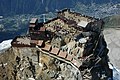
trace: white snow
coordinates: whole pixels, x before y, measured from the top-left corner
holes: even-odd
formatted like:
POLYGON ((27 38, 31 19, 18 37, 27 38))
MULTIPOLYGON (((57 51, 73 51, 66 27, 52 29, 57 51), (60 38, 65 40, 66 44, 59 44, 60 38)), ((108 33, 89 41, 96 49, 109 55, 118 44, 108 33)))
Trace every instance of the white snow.
POLYGON ((12 39, 8 39, 10 40, 6 40, 0 43, 0 51, 10 48, 11 46, 12 39))
POLYGON ((119 70, 110 63, 109 64, 109 68, 113 70, 113 80, 120 80, 120 70, 119 70))
POLYGON ((43 67, 42 63, 39 63, 39 66, 42 67, 43 67))
POLYGON ((28 80, 36 80, 33 78, 28 78, 28 80))
POLYGON ((82 43, 86 43, 88 38, 87 36, 87 38, 83 38, 79 39, 79 42, 82 43))
POLYGON ((1 67, 2 65, 5 66, 8 64, 6 63, 4 64, 0 64, 1 67))

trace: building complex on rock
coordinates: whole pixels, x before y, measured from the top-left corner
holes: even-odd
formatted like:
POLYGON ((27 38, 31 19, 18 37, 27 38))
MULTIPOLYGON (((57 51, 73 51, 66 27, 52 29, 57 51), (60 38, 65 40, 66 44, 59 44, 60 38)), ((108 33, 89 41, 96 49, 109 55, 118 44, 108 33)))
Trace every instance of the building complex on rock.
MULTIPOLYGON (((39 23, 38 19, 36 18, 32 18, 30 22, 29 29, 29 33, 25 36, 17 36, 12 42, 12 46, 15 47, 35 47, 39 50, 38 51, 49 55, 65 62, 74 66, 80 70, 83 76, 83 79, 86 79, 85 75, 88 75, 85 73, 90 73, 90 76, 91 74, 93 80, 98 80, 97 78, 100 74, 101 79, 103 76, 101 75, 105 74, 106 78, 107 79, 111 77, 112 73, 108 66, 108 61, 106 61, 108 57, 107 56, 108 51, 107 46, 102 33, 104 22, 100 19, 98 19, 91 17, 75 12, 74 12, 69 9, 65 9, 58 12, 56 17, 43 23, 39 23), (96 74, 95 72, 99 67, 104 72, 99 71, 96 74), (95 75, 97 76, 92 76, 95 75)), ((91 76, 87 77, 90 78, 90 77, 91 76)))

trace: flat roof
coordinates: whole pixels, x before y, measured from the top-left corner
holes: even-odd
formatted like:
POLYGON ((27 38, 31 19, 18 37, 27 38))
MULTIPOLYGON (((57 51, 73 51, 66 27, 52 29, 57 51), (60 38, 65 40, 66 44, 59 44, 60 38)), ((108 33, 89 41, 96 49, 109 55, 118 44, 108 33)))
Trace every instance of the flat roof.
POLYGON ((30 43, 37 44, 39 42, 36 40, 30 40, 30 43))
POLYGON ((35 22, 39 19, 35 18, 32 18, 30 21, 30 23, 37 23, 35 22))
POLYGON ((67 53, 68 52, 63 52, 61 49, 58 56, 64 58, 66 57, 67 53))
POLYGON ((29 27, 33 27, 34 29, 35 25, 34 24, 30 24, 29 27))
POLYGON ((81 20, 83 21, 80 21, 77 25, 82 27, 85 28, 88 24, 90 22, 85 21, 81 20))
POLYGON ((20 44, 30 45, 30 39, 29 39, 26 37, 19 37, 21 38, 17 38, 16 41, 19 45, 20 44))
POLYGON ((40 27, 40 30, 38 31, 45 31, 47 29, 44 27, 40 27))
POLYGON ((45 44, 45 47, 41 49, 48 51, 50 51, 51 47, 51 45, 45 44))
POLYGON ((73 59, 72 55, 68 54, 66 59, 70 61, 73 59))
POLYGON ((52 48, 51 53, 52 53, 56 55, 58 54, 59 50, 59 48, 52 48))
POLYGON ((73 58, 72 63, 79 68, 81 65, 79 61, 78 63, 78 61, 74 59, 73 58))
POLYGON ((42 45, 44 41, 42 40, 38 40, 37 44, 38 46, 42 46, 42 45))

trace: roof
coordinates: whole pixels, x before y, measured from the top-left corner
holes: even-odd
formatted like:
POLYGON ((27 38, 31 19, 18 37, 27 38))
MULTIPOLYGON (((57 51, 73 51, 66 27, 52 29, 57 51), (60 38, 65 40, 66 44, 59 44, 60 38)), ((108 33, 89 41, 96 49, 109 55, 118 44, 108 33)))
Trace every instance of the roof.
POLYGON ((43 50, 50 51, 51 47, 51 45, 46 44, 44 48, 42 48, 43 50))
POLYGON ((80 38, 79 40, 80 44, 81 42, 82 44, 87 42, 88 37, 84 38, 80 38))
POLYGON ((46 28, 44 27, 40 27, 40 31, 45 31, 46 28))
POLYGON ((30 40, 30 43, 37 43, 37 40, 30 40))
POLYGON ((47 27, 46 30, 51 31, 55 30, 54 29, 53 27, 47 27))
POLYGON ((51 53, 52 53, 56 55, 58 54, 59 50, 59 48, 52 48, 51 53))
POLYGON ((59 19, 57 16, 56 18, 54 18, 45 22, 44 24, 47 24, 51 22, 59 19))
POLYGON ((16 39, 18 45, 19 44, 23 44, 30 45, 30 40, 26 37, 21 37, 16 39))
POLYGON ((72 55, 68 54, 66 59, 70 61, 73 59, 72 55))
POLYGON ((64 9, 63 9, 57 12, 58 13, 62 13, 68 11, 70 11, 70 9, 66 8, 64 9))
POLYGON ((83 27, 84 28, 87 26, 89 22, 85 21, 84 22, 83 20, 79 22, 78 25, 79 26, 83 27))
POLYGON ((60 52, 58 56, 64 58, 66 58, 67 52, 63 52, 61 49, 60 52))
POLYGON ((31 23, 29 27, 34 27, 36 26, 32 24, 31 26, 31 23))
POLYGON ((43 42, 43 40, 38 40, 37 44, 38 46, 42 46, 43 42))
POLYGON ((72 48, 75 46, 76 42, 74 41, 72 41, 68 43, 67 46, 67 47, 71 49, 72 48))
POLYGON ((36 18, 32 18, 30 22, 31 23, 33 24, 37 22, 35 21, 39 20, 36 18))
POLYGON ((78 61, 74 59, 73 58, 72 63, 79 68, 81 65, 79 61, 78 63, 78 61))

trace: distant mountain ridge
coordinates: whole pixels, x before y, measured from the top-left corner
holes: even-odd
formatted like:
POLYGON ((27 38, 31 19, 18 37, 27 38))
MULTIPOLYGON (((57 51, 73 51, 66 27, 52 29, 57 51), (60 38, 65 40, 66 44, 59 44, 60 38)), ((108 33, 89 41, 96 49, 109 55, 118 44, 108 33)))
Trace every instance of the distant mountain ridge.
MULTIPOLYGON (((105 28, 106 26, 111 27, 113 24, 115 28, 117 24, 118 26, 119 24, 120 19, 119 16, 113 17, 110 16, 116 15, 120 15, 120 6, 119 2, 118 4, 106 3, 108 4, 98 4, 86 5, 78 2, 73 8, 69 8, 72 9, 74 11, 78 12, 82 14, 98 18, 103 18, 103 19, 105 22, 105 28)), ((0 21, 0 42, 6 39, 11 39, 18 35, 25 34, 28 28, 27 25, 29 24, 29 20, 33 17, 36 17, 40 19, 39 22, 40 20, 43 21, 43 15, 38 13, 40 15, 36 15, 34 12, 34 14, 30 15, 32 14, 25 14, 15 15, 7 17, 3 17, 3 19, 4 20, 0 21), (3 36, 4 35, 6 36, 3 36)), ((46 18, 53 18, 55 14, 52 13, 54 12, 50 12, 46 14, 46 18)))
POLYGON ((51 12, 65 8, 73 8, 76 4, 77 3, 79 2, 86 5, 90 5, 94 3, 96 4, 100 4, 113 3, 113 4, 120 3, 120 0, 28 0, 30 1, 26 0, 1 0, 0 3, 0 15, 6 16, 11 15, 26 14, 39 14, 51 11, 51 12))
POLYGON ((76 11, 82 13, 86 15, 91 16, 98 18, 103 18, 109 16, 115 15, 119 15, 120 13, 120 3, 115 4, 111 3, 101 4, 97 4, 93 3, 92 5, 86 5, 81 3, 77 3, 75 7, 73 8, 75 12, 76 11))
POLYGON ((120 28, 120 15, 112 15, 114 16, 110 16, 106 17, 103 19, 105 23, 105 28, 120 28))
MULTIPOLYGON (((115 22, 114 24, 116 25, 116 22, 119 23, 119 20, 113 18, 112 23, 110 19, 105 17, 116 15, 120 15, 120 4, 118 0, 118 3, 111 3, 108 1, 109 3, 104 4, 90 3, 86 5, 84 4, 85 2, 81 3, 83 2, 80 0, 62 0, 59 1, 55 0, 29 0, 29 3, 28 0, 24 0, 22 3, 23 0, 5 0, 1 0, 0 7, 0 16, 3 15, 3 20, 0 21, 0 42, 6 39, 11 39, 15 37, 17 35, 25 34, 28 28, 27 26, 29 22, 29 21, 32 17, 36 17, 43 21, 43 17, 42 13, 47 14, 46 19, 47 17, 50 18, 47 16, 53 17, 54 14, 53 13, 59 10, 66 8, 70 8, 72 10, 80 13, 86 15, 93 17, 99 18, 103 18, 106 24, 105 23, 105 27, 107 25, 110 27, 112 25, 113 21, 115 22), (11 3, 11 8, 10 6, 10 1, 11 3), (8 1, 9 3, 5 3, 8 1), (17 1, 17 5, 16 2, 16 1, 17 1), (115 21, 113 20, 115 19, 115 21), (35 2, 36 1, 38 2, 35 2), (6 36, 3 36, 4 35, 6 36)), ((89 3, 90 0, 88 0, 89 3)), ((116 18, 118 18, 117 16, 116 18)))

